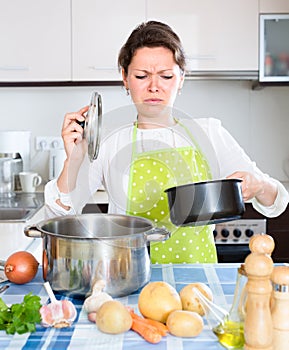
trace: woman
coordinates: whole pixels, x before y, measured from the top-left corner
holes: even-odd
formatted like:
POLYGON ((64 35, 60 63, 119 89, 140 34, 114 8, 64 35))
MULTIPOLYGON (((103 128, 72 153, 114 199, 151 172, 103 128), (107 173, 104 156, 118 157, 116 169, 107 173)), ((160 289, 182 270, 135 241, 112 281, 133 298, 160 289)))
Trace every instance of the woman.
POLYGON ((137 116, 135 122, 125 126, 110 134, 102 141, 98 158, 91 164, 87 163, 86 144, 83 138, 83 128, 77 123, 84 120, 88 107, 84 107, 77 112, 65 114, 62 132, 67 158, 59 178, 48 183, 45 189, 46 207, 49 215, 61 215, 78 213, 87 202, 89 195, 102 186, 107 190, 109 198, 109 212, 141 216, 152 220, 156 225, 165 226, 172 232, 172 237, 165 242, 152 244, 150 252, 152 263, 196 263, 215 263, 217 259, 213 235, 213 225, 197 227, 175 227, 170 221, 168 204, 164 190, 169 187, 195 181, 207 180, 215 177, 242 178, 242 194, 245 201, 251 200, 256 210, 267 216, 277 216, 285 210, 288 202, 288 193, 279 182, 262 173, 216 119, 179 120, 174 117, 173 104, 184 83, 185 57, 180 40, 170 27, 160 22, 150 21, 139 26, 133 31, 125 44, 120 50, 118 62, 122 73, 123 83, 135 106, 137 116), (215 159, 210 160, 196 139, 205 140, 215 155, 215 159))

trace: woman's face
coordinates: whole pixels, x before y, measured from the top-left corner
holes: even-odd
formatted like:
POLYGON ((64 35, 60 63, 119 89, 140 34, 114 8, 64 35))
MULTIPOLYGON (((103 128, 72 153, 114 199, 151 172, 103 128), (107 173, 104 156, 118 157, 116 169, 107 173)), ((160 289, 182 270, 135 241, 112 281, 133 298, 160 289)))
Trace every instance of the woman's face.
POLYGON ((145 47, 137 50, 128 68, 128 74, 126 75, 122 71, 124 84, 126 89, 129 89, 131 97, 137 108, 139 113, 138 117, 145 117, 156 118, 162 116, 163 118, 166 113, 162 113, 171 110, 178 92, 182 88, 184 77, 179 67, 174 59, 173 53, 168 49, 164 47, 157 47, 153 48, 145 47))

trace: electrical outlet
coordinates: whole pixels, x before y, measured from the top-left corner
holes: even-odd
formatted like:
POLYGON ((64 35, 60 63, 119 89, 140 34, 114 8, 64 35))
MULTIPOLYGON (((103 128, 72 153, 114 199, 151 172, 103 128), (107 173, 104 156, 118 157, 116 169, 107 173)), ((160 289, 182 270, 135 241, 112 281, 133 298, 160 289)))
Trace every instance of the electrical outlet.
POLYGON ((61 137, 45 136, 43 137, 36 137, 36 150, 40 151, 55 150, 63 149, 64 148, 63 143, 63 141, 61 137))

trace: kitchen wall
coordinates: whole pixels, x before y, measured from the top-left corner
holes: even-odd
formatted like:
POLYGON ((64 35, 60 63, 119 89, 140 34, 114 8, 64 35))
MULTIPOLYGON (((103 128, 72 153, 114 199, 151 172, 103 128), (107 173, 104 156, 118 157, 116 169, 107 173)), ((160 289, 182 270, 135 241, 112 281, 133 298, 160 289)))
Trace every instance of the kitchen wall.
MULTIPOLYGON (((289 87, 267 87, 260 90, 252 90, 250 81, 211 80, 186 80, 181 94, 177 99, 175 107, 194 117, 214 117, 220 119, 223 124, 244 148, 251 158, 255 160, 261 169, 282 181, 289 181, 289 87)), ((113 87, 18 87, 0 88, 1 125, 0 130, 31 130, 32 134, 31 157, 31 168, 39 172, 46 182, 48 178, 48 167, 49 151, 35 151, 35 136, 59 136, 64 115, 67 112, 77 110, 89 102, 91 91, 96 90, 102 94, 104 118, 106 113, 117 108, 130 104, 130 99, 120 85, 113 87)))

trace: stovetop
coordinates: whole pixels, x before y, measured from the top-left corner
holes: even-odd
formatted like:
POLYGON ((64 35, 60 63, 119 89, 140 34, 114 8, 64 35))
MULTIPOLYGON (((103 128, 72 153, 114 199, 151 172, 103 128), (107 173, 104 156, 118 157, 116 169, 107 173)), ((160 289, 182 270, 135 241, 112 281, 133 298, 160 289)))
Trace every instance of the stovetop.
POLYGON ((253 235, 262 233, 266 233, 266 219, 242 219, 238 220, 216 224, 214 234, 216 244, 248 244, 250 239, 253 235))

